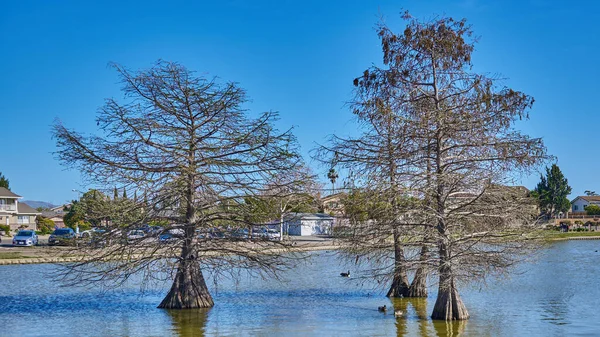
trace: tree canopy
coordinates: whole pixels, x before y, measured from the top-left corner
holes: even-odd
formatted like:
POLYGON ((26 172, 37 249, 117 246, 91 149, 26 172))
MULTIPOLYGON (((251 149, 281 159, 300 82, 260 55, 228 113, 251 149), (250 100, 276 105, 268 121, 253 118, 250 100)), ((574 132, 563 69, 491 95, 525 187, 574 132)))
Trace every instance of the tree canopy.
POLYGON ((459 295, 458 286, 461 282, 484 279, 488 272, 506 270, 527 253, 528 242, 522 234, 532 228, 533 218, 527 191, 514 185, 513 174, 532 171, 548 158, 542 139, 529 137, 514 128, 514 122, 527 118, 534 99, 524 93, 505 87, 497 78, 473 72, 471 61, 475 43, 472 30, 466 21, 443 17, 429 22, 418 21, 405 13, 406 27, 397 33, 382 23, 378 28, 383 54, 383 67, 372 66, 353 81, 357 91, 351 106, 361 128, 361 134, 355 138, 332 137, 331 143, 320 148, 319 157, 326 157, 324 163, 333 162, 353 173, 357 186, 389 206, 389 211, 365 220, 359 216, 354 224, 349 252, 377 259, 375 276, 387 275, 393 281, 389 296, 409 294, 407 271, 413 270, 419 282, 415 286, 423 287, 425 273, 435 273, 438 277, 438 294, 432 315, 434 319, 457 320, 467 319, 469 315, 459 295), (418 254, 407 254, 406 247, 421 247, 418 254))
POLYGON ((539 199, 540 208, 544 214, 551 216, 555 216, 562 212, 567 212, 571 206, 569 199, 567 197, 571 192, 572 190, 557 164, 553 164, 550 168, 546 167, 546 175, 540 175, 540 180, 535 189, 536 195, 539 199))
POLYGON ((9 184, 9 180, 0 172, 0 187, 3 187, 10 190, 9 184))
MULTIPOLYGON (((159 61, 152 68, 135 72, 118 65, 113 65, 121 77, 125 97, 123 101, 110 98, 99 110, 97 121, 101 135, 83 135, 57 122, 53 128, 58 150, 57 155, 64 165, 81 170, 88 183, 97 186, 114 186, 114 201, 118 198, 117 186, 124 189, 122 201, 127 201, 122 208, 107 208, 104 216, 110 219, 105 236, 114 233, 125 237, 127 232, 148 223, 164 222, 168 224, 161 232, 174 234, 173 239, 162 243, 156 238, 104 240, 110 248, 98 250, 89 249, 85 260, 68 266, 68 276, 78 281, 107 281, 122 282, 135 272, 151 277, 161 270, 174 277, 172 288, 159 306, 163 308, 192 308, 213 306, 213 300, 206 286, 203 270, 218 275, 242 268, 274 277, 283 266, 280 254, 261 254, 266 249, 272 249, 275 243, 283 249, 287 243, 261 242, 250 244, 232 236, 217 240, 203 234, 213 230, 229 231, 250 225, 250 215, 245 200, 259 196, 277 197, 280 190, 271 187, 278 184, 274 177, 291 175, 302 164, 292 130, 279 131, 273 126, 278 113, 268 111, 251 118, 243 106, 249 100, 245 91, 235 83, 199 76, 178 63, 159 61), (126 199, 126 194, 144 193, 143 201, 126 199), (109 264, 97 263, 107 259, 116 262, 109 264), (142 216, 125 216, 137 212, 142 216)), ((288 187, 300 182, 292 179, 285 182, 288 187)))

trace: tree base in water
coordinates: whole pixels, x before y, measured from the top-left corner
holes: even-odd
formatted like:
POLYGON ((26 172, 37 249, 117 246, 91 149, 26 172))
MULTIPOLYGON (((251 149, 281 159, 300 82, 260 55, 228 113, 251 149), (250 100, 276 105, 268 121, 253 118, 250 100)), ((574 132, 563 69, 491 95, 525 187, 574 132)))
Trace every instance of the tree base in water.
POLYGON ((431 318, 436 319, 449 321, 452 320, 467 320, 469 316, 468 312, 455 286, 453 281, 451 281, 449 286, 444 288, 440 287, 431 318))
POLYGON ((407 297, 416 298, 423 297, 427 297, 428 293, 426 283, 426 279, 425 275, 421 270, 417 270, 415 277, 408 291, 407 297))
POLYGON ((214 306, 214 303, 205 282, 198 261, 181 261, 174 282, 169 292, 159 305, 158 308, 171 309, 181 309, 208 308, 214 306))
POLYGON ((409 289, 409 287, 407 279, 405 276, 394 276, 394 279, 392 284, 386 296, 389 297, 407 297, 409 289))

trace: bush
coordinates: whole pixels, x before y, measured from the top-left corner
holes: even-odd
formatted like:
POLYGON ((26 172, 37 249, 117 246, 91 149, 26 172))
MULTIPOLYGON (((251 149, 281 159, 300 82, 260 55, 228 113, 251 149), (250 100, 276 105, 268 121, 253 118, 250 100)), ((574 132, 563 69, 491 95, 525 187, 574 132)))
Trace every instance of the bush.
POLYGON ((10 226, 8 225, 0 225, 0 231, 3 231, 5 236, 10 236, 10 226))
POLYGON ((53 220, 46 218, 42 216, 37 216, 36 219, 38 231, 37 232, 42 235, 49 234, 54 230, 55 224, 53 220))

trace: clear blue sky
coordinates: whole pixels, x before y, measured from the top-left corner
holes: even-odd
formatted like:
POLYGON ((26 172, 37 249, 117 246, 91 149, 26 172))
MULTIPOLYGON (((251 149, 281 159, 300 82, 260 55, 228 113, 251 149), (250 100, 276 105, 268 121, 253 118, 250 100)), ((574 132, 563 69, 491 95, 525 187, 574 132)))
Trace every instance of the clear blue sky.
MULTIPOLYGON (((254 101, 247 107, 256 112, 272 110, 281 112, 280 128, 294 126, 305 157, 316 142, 323 142, 329 133, 348 134, 353 132, 352 114, 343 106, 351 97, 352 79, 372 64, 380 64, 381 50, 373 27, 381 16, 390 26, 402 29, 399 13, 405 8, 420 19, 429 19, 438 14, 467 19, 480 39, 473 60, 476 71, 505 76, 506 85, 534 96, 536 101, 529 121, 518 126, 528 134, 543 137, 550 153, 558 157, 558 163, 573 188, 573 196, 582 194, 584 190, 600 191, 596 172, 600 169, 600 156, 595 152, 600 117, 597 106, 600 51, 599 5, 594 1, 546 1, 540 0, 496 1, 473 0, 455 1, 242 1, 29 1, 5 0, 0 11, 0 70, 0 170, 10 181, 12 191, 31 200, 40 200, 60 204, 77 196, 71 189, 81 189, 79 172, 65 170, 53 156, 56 147, 49 131, 54 119, 59 118, 68 126, 84 132, 95 132, 94 115, 106 97, 121 97, 116 73, 106 65, 113 60, 132 69, 146 68, 159 58, 179 62, 198 72, 238 82, 254 101)), ((539 173, 523 179, 522 184, 532 189, 539 179, 539 173)), ((324 181, 326 168, 314 167, 324 181)))

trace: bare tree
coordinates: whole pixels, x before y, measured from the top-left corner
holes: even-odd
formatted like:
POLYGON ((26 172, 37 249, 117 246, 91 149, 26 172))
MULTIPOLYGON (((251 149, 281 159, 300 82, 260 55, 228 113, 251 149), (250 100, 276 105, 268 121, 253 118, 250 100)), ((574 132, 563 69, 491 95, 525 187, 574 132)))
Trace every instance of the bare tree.
MULTIPOLYGON (((342 139, 334 137, 332 146, 327 149, 348 165, 362 167, 362 181, 364 187, 388 196, 394 241, 403 246, 421 247, 419 254, 399 260, 395 249, 396 265, 402 264, 402 272, 436 266, 423 272, 435 272, 439 278, 437 299, 432 314, 433 319, 454 320, 468 319, 469 315, 460 297, 458 289, 460 282, 481 281, 491 272, 504 272, 536 247, 526 234, 533 230, 535 206, 525 189, 511 186, 518 174, 531 171, 547 159, 546 151, 541 139, 523 135, 513 127, 515 121, 526 118, 533 101, 530 96, 499 85, 498 79, 475 73, 471 71, 471 56, 474 46, 471 29, 464 20, 456 21, 450 18, 440 18, 430 22, 420 22, 406 14, 407 26, 399 35, 383 24, 377 30, 382 42, 384 68, 372 66, 353 82, 358 90, 352 106, 366 131, 357 139, 342 139), (403 207, 400 201, 403 195, 416 200, 403 207)), ((375 226, 365 226, 362 233, 379 232, 382 221, 370 221, 375 226)), ((398 278, 399 268, 390 269, 394 278, 398 278)))
POLYGON ((78 249, 79 262, 68 265, 67 280, 79 282, 111 281, 118 284, 135 275, 174 279, 171 289, 159 306, 163 308, 192 308, 213 306, 213 301, 205 282, 203 270, 219 275, 245 268, 264 276, 277 277, 277 272, 283 268, 280 255, 273 253, 273 247, 286 248, 283 243, 260 240, 249 241, 236 233, 249 224, 248 208, 244 201, 247 197, 261 194, 276 176, 293 172, 300 163, 294 136, 291 131, 279 132, 272 126, 277 114, 272 112, 263 113, 256 118, 249 118, 242 106, 247 101, 246 92, 234 83, 220 83, 215 79, 200 78, 180 64, 160 61, 152 68, 136 72, 114 65, 122 79, 125 102, 107 99, 96 120, 104 136, 86 136, 67 128, 58 122, 53 126, 58 148, 57 156, 67 167, 79 169, 90 184, 101 186, 120 186, 135 194, 139 192, 145 194, 142 201, 127 199, 129 207, 119 209, 119 213, 140 212, 141 219, 130 222, 111 222, 104 232, 96 235, 103 248, 92 245, 78 249), (129 231, 153 221, 165 223, 164 227, 143 237, 129 231), (164 241, 158 238, 164 233, 164 241))

